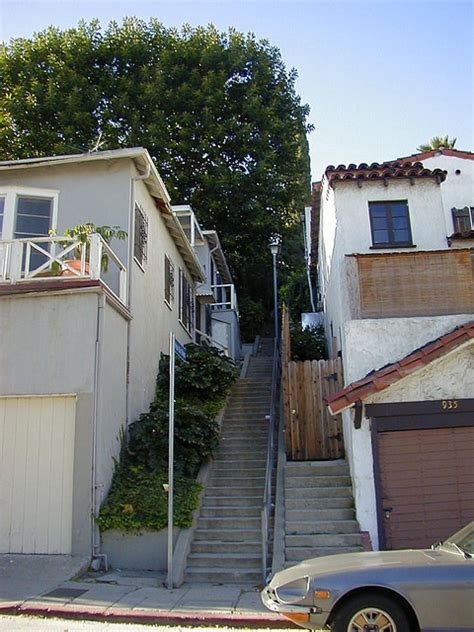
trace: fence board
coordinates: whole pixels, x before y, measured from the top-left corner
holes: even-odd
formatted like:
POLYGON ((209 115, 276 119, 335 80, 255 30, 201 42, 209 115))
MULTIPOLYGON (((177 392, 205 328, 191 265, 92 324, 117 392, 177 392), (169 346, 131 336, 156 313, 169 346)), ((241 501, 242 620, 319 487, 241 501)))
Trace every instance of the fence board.
POLYGON ((333 360, 326 360, 299 362, 291 361, 285 362, 282 371, 287 457, 292 460, 336 459, 342 457, 344 453, 342 434, 342 421, 340 415, 331 416, 323 399, 343 387, 341 360, 338 358, 333 360))

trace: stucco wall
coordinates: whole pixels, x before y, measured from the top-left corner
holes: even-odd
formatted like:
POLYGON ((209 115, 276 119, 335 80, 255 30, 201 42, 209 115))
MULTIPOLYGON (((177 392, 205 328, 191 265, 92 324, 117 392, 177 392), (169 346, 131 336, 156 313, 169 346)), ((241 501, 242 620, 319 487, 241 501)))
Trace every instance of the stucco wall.
POLYGON ((77 394, 74 459, 72 550, 73 554, 90 554, 91 477, 92 467, 91 460, 95 348, 98 294, 62 294, 54 295, 5 297, 0 298, 0 329, 2 337, 0 348, 0 395, 11 395, 77 394))
POLYGON ((130 268, 132 286, 130 296, 132 316, 130 336, 130 421, 137 419, 139 415, 147 410, 154 396, 160 353, 168 353, 170 331, 174 331, 177 339, 183 345, 190 342, 191 338, 179 321, 178 316, 179 299, 178 294, 178 268, 186 269, 184 262, 143 182, 137 181, 134 187, 136 200, 140 205, 148 218, 148 248, 147 261, 142 268, 134 259, 130 268), (164 259, 166 253, 175 265, 175 299, 171 310, 164 300, 164 259))
MULTIPOLYGON (((367 399, 365 403, 380 403, 422 401, 429 400, 474 398, 474 345, 471 341, 464 346, 433 362, 425 368, 367 399)), ((357 518, 362 529, 370 532, 374 546, 378 548, 377 516, 376 511, 372 450, 370 432, 370 421, 364 417, 361 428, 357 430, 353 427, 353 410, 343 412, 344 426, 349 448, 348 453, 353 481, 357 518)))
POLYGON ((109 304, 105 303, 103 307, 103 325, 101 335, 101 349, 99 364, 98 419, 98 448, 97 481, 103 497, 107 494, 111 483, 114 467, 114 459, 119 455, 121 430, 125 428, 126 416, 127 344, 126 346, 127 320, 109 304))
POLYGON ((474 207, 474 160, 464 159, 452 156, 439 155, 422 161, 427 168, 432 169, 440 168, 448 172, 447 178, 441 185, 441 193, 443 202, 447 235, 453 234, 453 224, 451 210, 453 207, 460 208, 467 206, 474 207), (455 174, 458 169, 460 174, 455 174))
MULTIPOLYGON (((80 223, 92 222, 97 225, 119 226, 129 232, 128 222, 130 202, 130 164, 128 160, 96 161, 92 163, 76 163, 26 169, 18 169, 0 172, 0 187, 5 185, 59 190, 57 231, 59 235, 63 234, 64 229, 80 223)), ((113 239, 111 246, 122 261, 126 264, 127 258, 127 243, 113 239)))
POLYGON ((344 331, 345 343, 343 357, 345 385, 363 377, 372 370, 376 370, 387 364, 401 359, 416 349, 444 334, 449 332, 459 325, 472 320, 472 314, 456 315, 429 317, 420 317, 352 320, 344 323, 344 331))
MULTIPOLYGON (((326 334, 329 340, 331 323, 333 335, 337 337, 339 350, 348 343, 344 339, 343 324, 351 318, 350 306, 354 304, 353 278, 349 273, 346 254, 374 252, 372 245, 368 205, 370 201, 397 200, 407 200, 408 204, 412 236, 416 251, 442 249, 447 249, 446 234, 446 225, 440 187, 433 179, 421 180, 416 178, 411 185, 407 179, 394 181, 389 179, 386 187, 383 181, 363 182, 359 188, 356 183, 346 182, 338 182, 333 190, 325 185, 322 196, 321 233, 319 268, 320 284, 324 302, 326 326, 326 334)), ((393 252, 396 248, 389 249, 377 249, 376 253, 393 252)))

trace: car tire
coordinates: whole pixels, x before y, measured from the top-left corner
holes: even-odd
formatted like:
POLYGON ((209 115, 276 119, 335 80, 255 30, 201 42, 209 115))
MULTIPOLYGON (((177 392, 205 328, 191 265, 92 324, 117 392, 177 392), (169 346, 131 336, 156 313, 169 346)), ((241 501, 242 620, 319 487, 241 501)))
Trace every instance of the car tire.
POLYGON ((368 629, 383 632, 413 632, 413 628, 406 613, 396 600, 387 596, 374 593, 365 593, 356 596, 342 603, 331 622, 331 632, 363 632, 368 629), (380 628, 363 627, 372 625, 380 625, 380 628))

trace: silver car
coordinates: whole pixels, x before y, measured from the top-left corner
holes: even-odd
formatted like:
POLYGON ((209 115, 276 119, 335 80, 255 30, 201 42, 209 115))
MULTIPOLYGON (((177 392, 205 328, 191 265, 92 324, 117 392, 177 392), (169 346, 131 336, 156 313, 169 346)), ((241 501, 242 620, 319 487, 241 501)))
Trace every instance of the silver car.
POLYGON ((311 559, 276 574, 262 593, 262 601, 271 611, 280 613, 305 628, 337 632, 474 632, 474 521, 459 532, 426 550, 402 550, 345 554, 311 559))

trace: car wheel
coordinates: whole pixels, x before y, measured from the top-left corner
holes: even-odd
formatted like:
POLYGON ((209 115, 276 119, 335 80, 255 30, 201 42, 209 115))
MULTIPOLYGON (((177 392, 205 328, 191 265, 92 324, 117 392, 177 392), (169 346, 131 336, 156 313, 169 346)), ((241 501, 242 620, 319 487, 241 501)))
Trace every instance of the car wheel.
POLYGON ((356 596, 341 605, 332 621, 331 632, 412 632, 412 627, 406 614, 396 601, 387 596, 367 593, 356 596))

